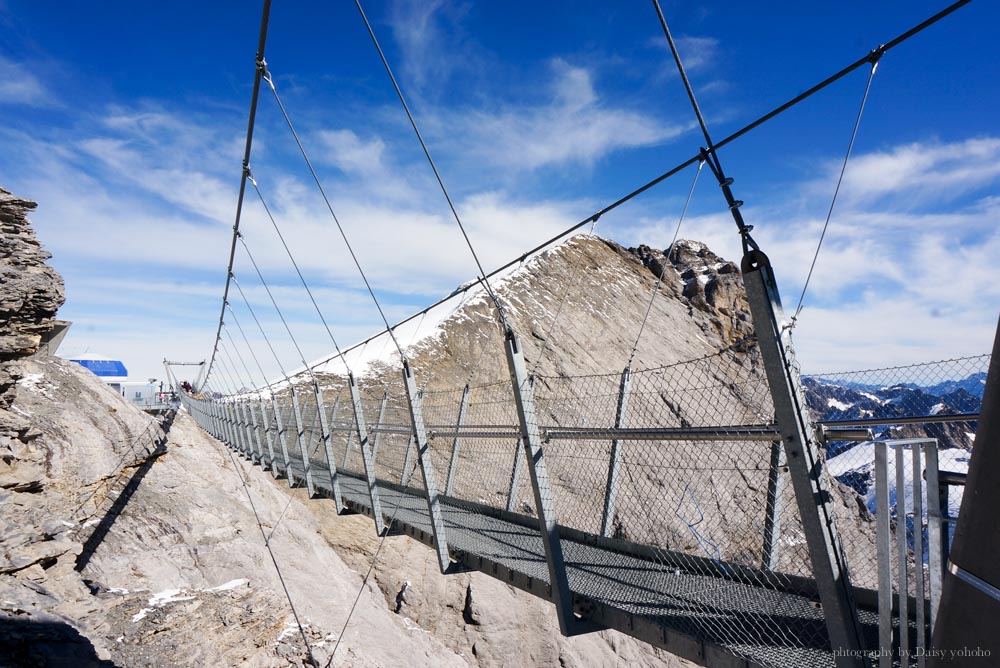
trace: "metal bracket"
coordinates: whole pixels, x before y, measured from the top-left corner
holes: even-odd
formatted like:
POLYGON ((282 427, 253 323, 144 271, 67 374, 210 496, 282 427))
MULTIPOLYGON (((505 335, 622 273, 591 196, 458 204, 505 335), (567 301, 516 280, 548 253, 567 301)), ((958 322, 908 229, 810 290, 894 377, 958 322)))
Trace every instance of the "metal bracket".
POLYGON ((434 469, 430 454, 422 412, 422 393, 418 392, 409 363, 403 360, 403 378, 406 389, 413 430, 413 440, 415 444, 418 460, 424 480, 429 516, 441 573, 448 573, 451 566, 444 523, 434 469))
POLYGON ((364 470, 370 498, 372 515, 374 519, 377 534, 382 535, 386 529, 382 513, 377 487, 375 472, 375 463, 365 421, 361 399, 353 374, 349 374, 349 386, 354 412, 356 428, 363 459, 364 470))
POLYGON ((300 452, 303 469, 303 474, 306 484, 308 498, 315 497, 315 490, 311 466, 309 460, 305 439, 305 435, 298 396, 294 386, 290 385, 290 390, 296 429, 297 440, 300 452))
MULTIPOLYGON (((612 440, 605 494, 605 502, 602 516, 601 535, 605 537, 611 536, 615 511, 618 488, 617 481, 620 467, 621 453, 621 444, 618 438, 612 440)), ((630 381, 631 377, 630 368, 626 367, 622 372, 615 418, 614 429, 621 429, 624 425, 624 420, 627 409, 630 392, 630 381)))
POLYGON ((508 329, 505 339, 505 349, 519 421, 524 454, 528 464, 538 519, 539 528, 546 556, 552 600, 555 605, 561 633, 567 636, 598 630, 597 626, 574 616, 573 597, 569 587, 560 538, 554 499, 546 468, 540 434, 534 406, 533 385, 529 382, 520 342, 514 332, 508 329))
POLYGON ((272 394, 272 407, 274 412, 276 429, 282 455, 284 466, 284 474, 290 487, 294 486, 295 482, 295 477, 291 469, 286 435, 280 409, 276 399, 272 394))
POLYGON ((742 262, 743 278, 784 449, 826 621, 832 647, 842 651, 837 659, 837 666, 865 666, 864 644, 843 549, 837 532, 830 494, 823 474, 824 465, 810 420, 799 373, 795 363, 790 330, 783 326, 784 317, 778 292, 767 257, 761 251, 751 250, 744 255, 742 262))
MULTIPOLYGON (((334 496, 335 508, 338 513, 345 509, 340 488, 331 434, 327 418, 322 390, 317 382, 314 386, 316 399, 317 410, 320 422, 321 436, 327 460, 330 478, 331 489, 334 496)), ((333 409, 334 418, 339 404, 339 395, 333 409)))
POLYGON ((461 438, 458 433, 463 423, 467 409, 470 391, 469 385, 466 383, 460 402, 458 415, 455 428, 456 434, 453 440, 444 494, 450 497, 453 493, 454 483, 457 472, 459 453, 461 438))

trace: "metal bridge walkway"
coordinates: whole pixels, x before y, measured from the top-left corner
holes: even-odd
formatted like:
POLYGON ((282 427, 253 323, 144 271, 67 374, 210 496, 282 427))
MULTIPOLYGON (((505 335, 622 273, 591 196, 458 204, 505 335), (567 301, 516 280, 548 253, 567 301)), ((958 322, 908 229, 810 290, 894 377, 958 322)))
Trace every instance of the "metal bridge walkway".
MULTIPOLYGON (((561 528, 561 539, 570 586, 578 605, 585 600, 590 619, 600 626, 612 628, 699 663, 715 666, 834 666, 834 655, 828 643, 817 644, 817 638, 825 638, 825 622, 818 599, 740 581, 739 572, 732 572, 733 579, 678 569, 664 571, 661 565, 641 557, 643 546, 612 540, 561 528)), ((450 497, 440 497, 452 559, 466 568, 477 570, 544 599, 551 600, 544 549, 535 519, 450 497)), ((434 541, 424 492, 378 479, 378 493, 386 521, 395 512, 394 529, 432 546, 434 541)), ((355 473, 337 467, 343 502, 348 509, 371 516, 367 482, 355 473)), ((326 461, 311 459, 315 490, 324 496, 332 498, 326 461)), ((877 641, 877 613, 873 610, 859 609, 866 638, 877 641)), ((293 480, 302 480, 302 465, 297 461, 290 464, 293 480)), ((278 472, 285 473, 283 464, 276 462, 278 472)))

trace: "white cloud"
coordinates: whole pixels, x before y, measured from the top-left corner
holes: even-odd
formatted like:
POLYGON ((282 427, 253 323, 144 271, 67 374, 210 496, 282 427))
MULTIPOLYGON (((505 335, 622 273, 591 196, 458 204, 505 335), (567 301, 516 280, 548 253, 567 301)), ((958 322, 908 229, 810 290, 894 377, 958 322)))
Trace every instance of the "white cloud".
MULTIPOLYGON (((870 203, 882 197, 890 196, 907 210, 933 202, 949 202, 996 180, 1000 173, 1000 137, 979 137, 951 143, 930 142, 909 144, 853 157, 848 165, 841 194, 854 203, 870 203)), ((840 168, 840 163, 828 165, 829 178, 815 184, 816 190, 832 192, 833 173, 840 168)))
POLYGON ((41 81, 25 64, 15 62, 0 56, 0 69, 3 73, 0 83, 0 104, 33 106, 32 107, 52 105, 53 98, 41 81))
POLYGON ((629 109, 604 103, 596 92, 590 71, 557 59, 551 62, 552 75, 549 98, 540 104, 506 104, 484 109, 463 109, 457 112, 442 112, 438 125, 439 132, 446 133, 484 169, 499 168, 503 170, 528 171, 550 166, 589 165, 615 151, 624 149, 657 145, 682 133, 688 126, 662 123, 651 117, 629 109))

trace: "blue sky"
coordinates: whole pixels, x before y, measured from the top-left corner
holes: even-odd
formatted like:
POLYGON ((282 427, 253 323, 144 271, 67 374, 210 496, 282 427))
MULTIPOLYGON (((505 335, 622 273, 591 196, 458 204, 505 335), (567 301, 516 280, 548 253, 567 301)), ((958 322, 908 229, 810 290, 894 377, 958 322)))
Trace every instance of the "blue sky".
MULTIPOLYGON (((0 0, 0 186, 41 203, 31 219, 67 283, 68 300, 60 315, 75 322, 62 352, 88 351, 122 358, 135 377, 162 377, 161 358, 196 360, 210 354, 219 307, 239 178, 259 18, 257 3, 46 3, 0 0)), ((486 267, 494 268, 693 154, 702 142, 650 3, 464 3, 440 1, 371 3, 365 6, 486 267)), ((796 334, 800 360, 809 371, 851 369, 988 352, 1000 302, 1000 128, 997 123, 1000 46, 989 31, 1000 19, 1000 6, 979 0, 886 55, 879 67, 851 163, 796 334)), ((266 56, 276 85, 314 160, 337 212, 392 319, 402 318, 472 277, 475 270, 352 3, 294 3, 275 0, 266 56)), ((714 137, 720 138, 942 8, 943 2, 821 3, 667 3, 663 5, 714 137)), ((796 302, 828 206, 867 75, 861 70, 720 152, 758 241, 773 259, 787 307, 796 302)), ((266 93, 261 99, 252 168, 341 345, 361 340, 380 324, 276 108, 266 93)), ((307 359, 320 357, 332 348, 256 201, 249 196, 244 222, 247 241, 279 295, 307 359)), ((599 221, 597 232, 627 245, 667 246, 693 173, 679 175, 599 221)), ((738 259, 738 239, 717 187, 703 178, 680 236, 699 239, 727 258, 738 259)), ((240 251, 236 271, 289 368, 298 361, 240 251)))

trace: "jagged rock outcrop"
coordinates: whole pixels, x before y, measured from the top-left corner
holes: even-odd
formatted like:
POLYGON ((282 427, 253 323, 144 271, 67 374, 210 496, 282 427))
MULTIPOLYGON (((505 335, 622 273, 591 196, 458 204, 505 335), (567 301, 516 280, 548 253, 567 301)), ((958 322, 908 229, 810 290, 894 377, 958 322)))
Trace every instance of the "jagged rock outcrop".
POLYGON ((688 301, 691 307, 706 314, 714 332, 727 344, 734 344, 745 340, 752 332, 751 318, 739 268, 734 262, 725 260, 710 250, 706 245, 696 241, 682 239, 677 241, 670 250, 670 257, 666 258, 666 252, 657 250, 644 245, 630 249, 655 276, 663 276, 673 288, 674 294, 688 301), (669 260, 669 267, 676 272, 679 282, 664 269, 669 260))
POLYGON ((26 216, 27 212, 36 209, 36 202, 15 197, 7 190, 0 188, 0 361, 31 354, 36 351, 42 335, 53 327, 56 312, 64 301, 63 281, 57 271, 45 262, 52 256, 43 250, 26 216))
POLYGON ((38 460, 31 453, 31 442, 42 434, 24 416, 8 410, 15 396, 15 385, 22 375, 16 360, 36 352, 43 333, 52 328, 56 312, 64 300, 63 283, 58 273, 45 262, 52 256, 42 249, 26 216, 27 212, 36 208, 36 202, 16 197, 0 187, 0 489, 13 489, 17 491, 30 491, 38 487, 41 472, 38 460), (20 475, 11 476, 14 467, 21 468, 20 475))

